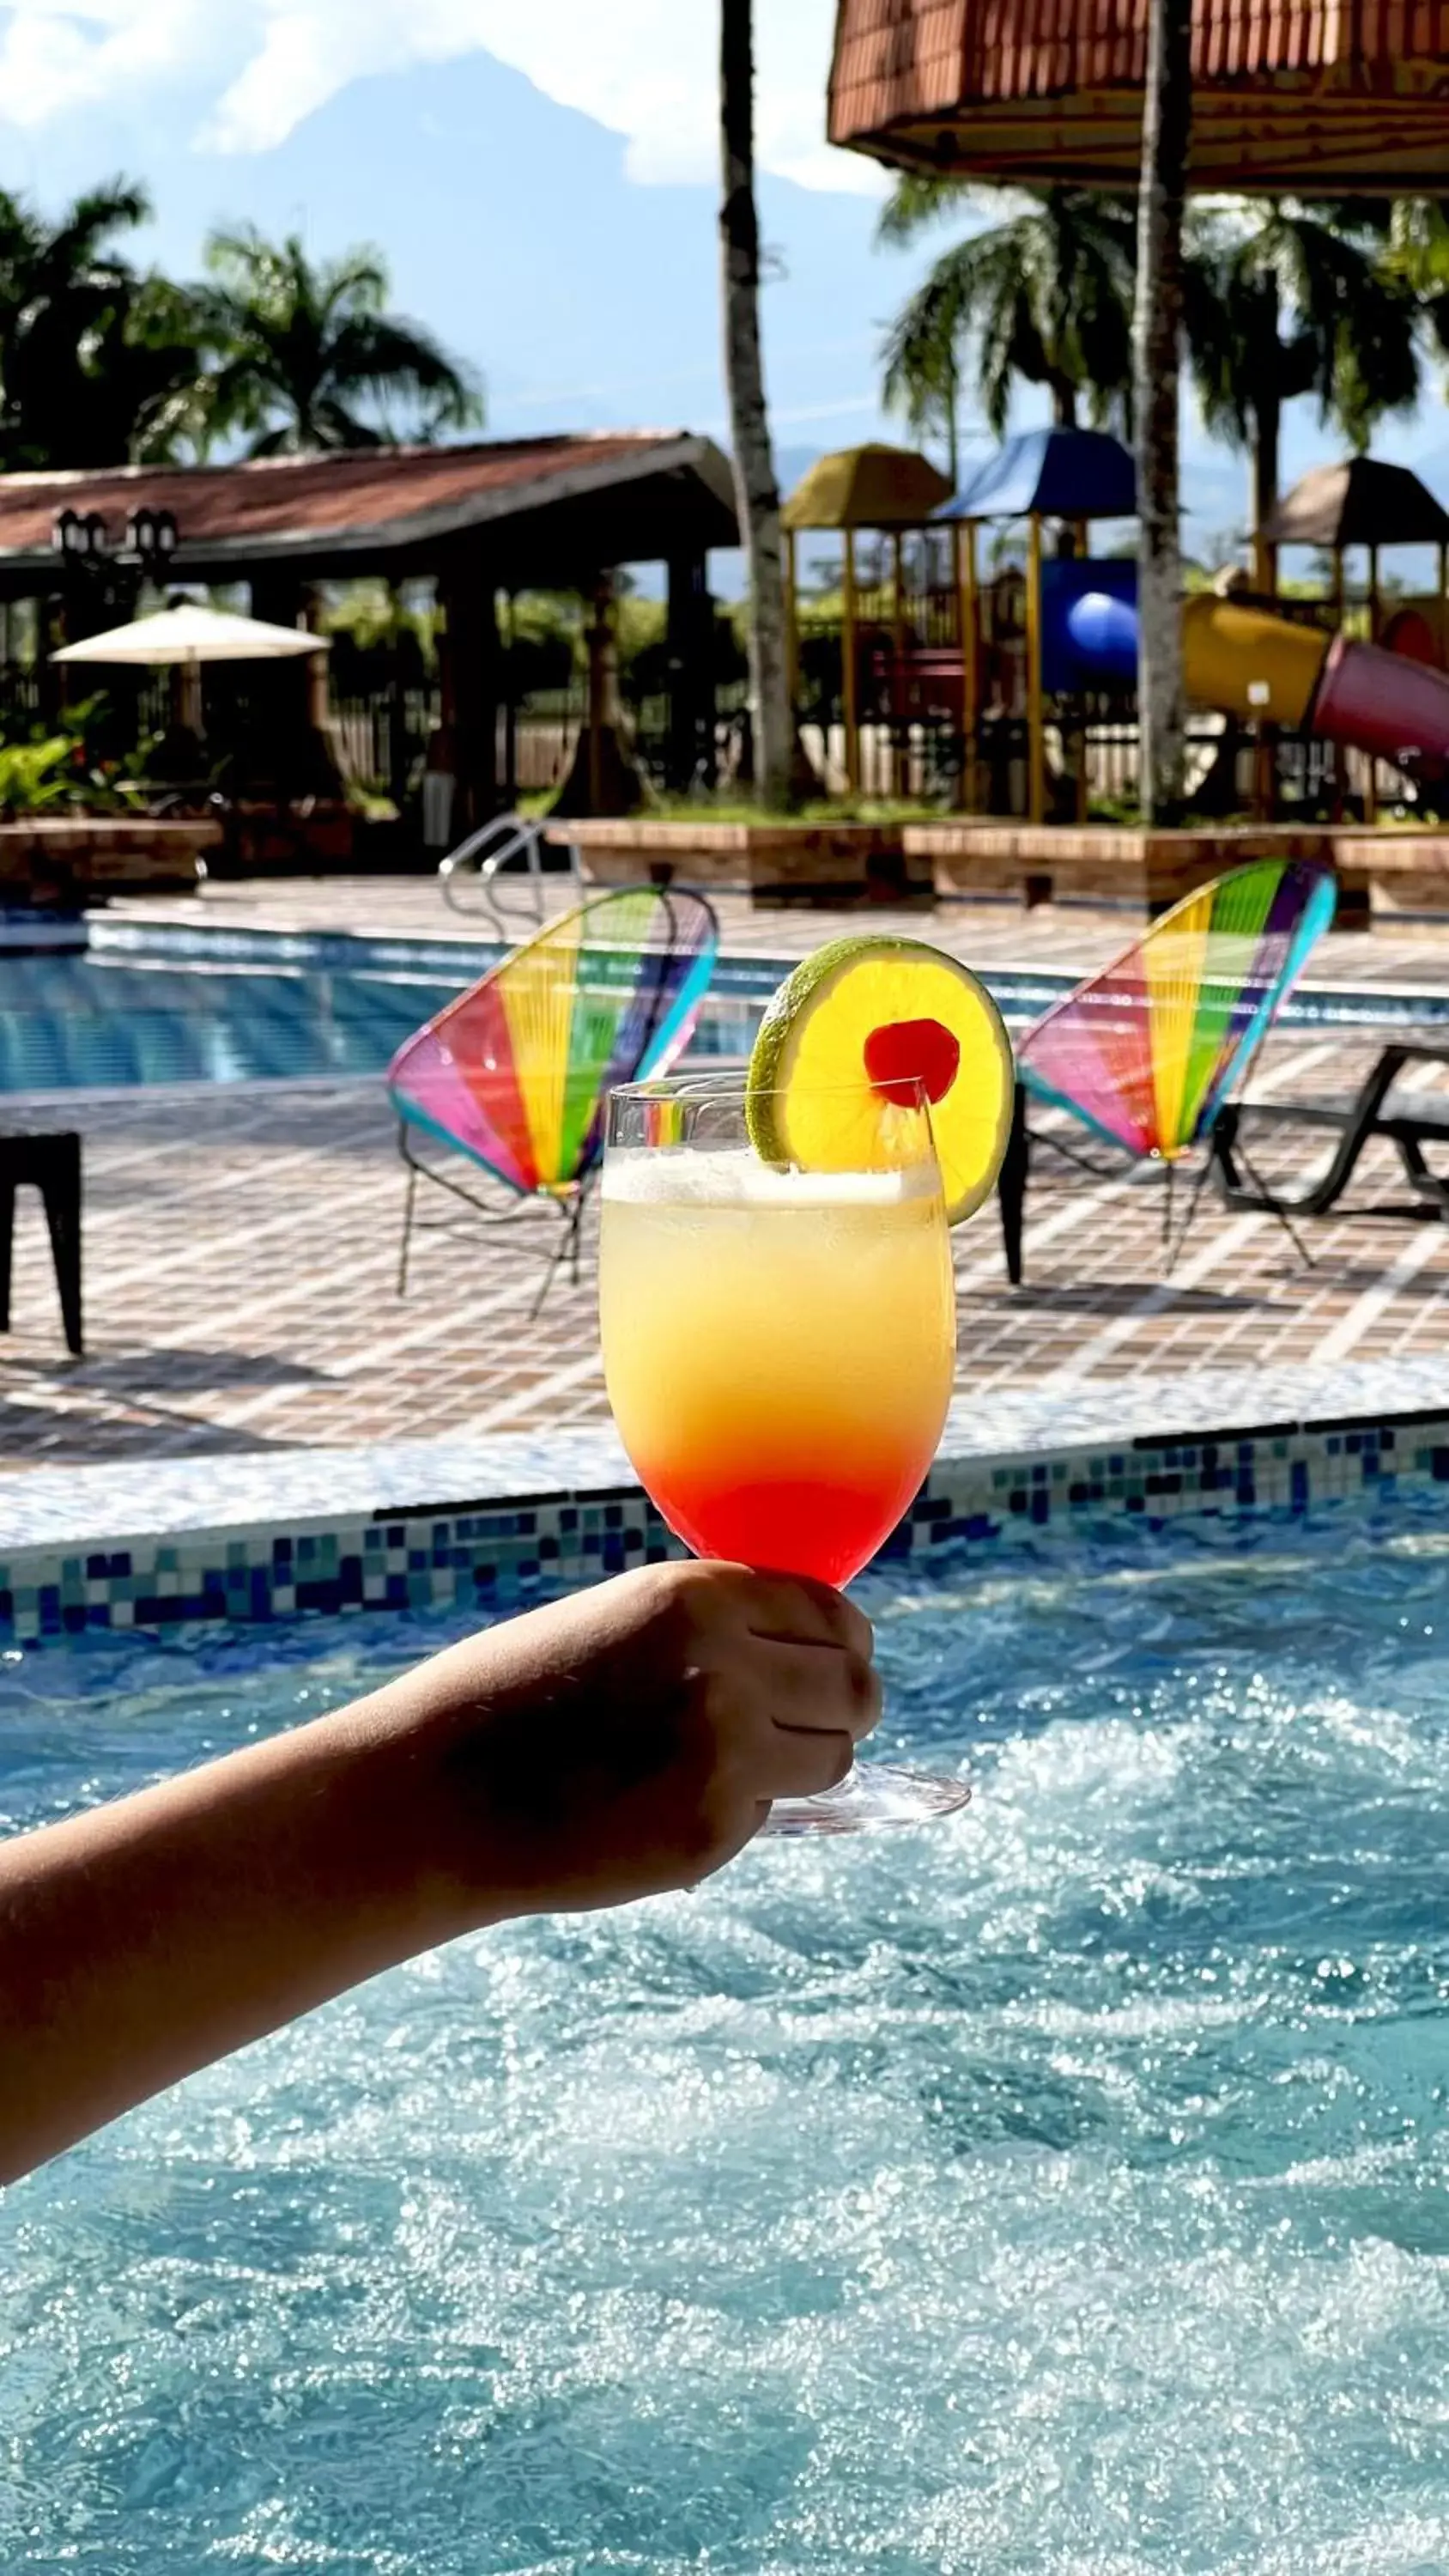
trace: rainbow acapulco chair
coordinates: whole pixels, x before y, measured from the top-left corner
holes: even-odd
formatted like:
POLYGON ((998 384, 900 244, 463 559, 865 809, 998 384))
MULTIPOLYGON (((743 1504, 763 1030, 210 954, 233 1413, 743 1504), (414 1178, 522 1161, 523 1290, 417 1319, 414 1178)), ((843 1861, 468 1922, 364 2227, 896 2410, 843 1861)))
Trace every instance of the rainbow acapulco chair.
POLYGON ((1179 1163, 1197 1147, 1210 1147, 1216 1120, 1247 1076, 1276 1015, 1336 911, 1336 885, 1331 870, 1305 861, 1262 860, 1239 868, 1195 891, 1163 916, 1113 964, 1060 1002, 1018 1042, 1015 1118, 999 1187, 1009 1278, 1018 1286, 1023 1276, 1022 1236, 1032 1145, 1041 1141, 1102 1178, 1102 1169, 1055 1134, 1035 1136, 1026 1123, 1031 1100, 1048 1103, 1133 1160, 1163 1164, 1167 1179, 1163 1217, 1164 1256, 1169 1271, 1183 1241, 1213 1158, 1205 1152, 1181 1230, 1173 1237, 1173 1181, 1179 1163))
POLYGON ((397 1293, 405 1296, 419 1180, 430 1180, 492 1222, 516 1221, 524 1213, 557 1213, 565 1227, 533 1311, 540 1310, 556 1272, 567 1261, 577 1284, 582 1214, 603 1150, 606 1095, 616 1086, 664 1072, 689 1045, 719 947, 716 916, 703 897, 681 889, 644 886, 609 892, 550 923, 402 1045, 386 1077, 409 1177, 397 1293), (420 1150, 423 1139, 473 1163, 511 1194, 511 1205, 491 1206, 420 1150))

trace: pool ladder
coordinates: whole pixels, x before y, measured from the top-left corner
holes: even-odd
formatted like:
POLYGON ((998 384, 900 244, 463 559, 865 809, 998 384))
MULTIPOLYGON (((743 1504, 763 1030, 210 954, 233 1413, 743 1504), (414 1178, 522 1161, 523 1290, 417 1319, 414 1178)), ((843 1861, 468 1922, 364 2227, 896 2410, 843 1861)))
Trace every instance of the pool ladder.
POLYGON ((470 836, 442 861, 438 871, 441 890, 449 907, 467 919, 489 916, 505 937, 514 937, 522 925, 542 926, 547 917, 545 879, 563 874, 576 886, 584 884, 580 851, 571 843, 547 843, 544 824, 509 813, 496 817, 470 836), (476 880, 481 900, 477 905, 460 900, 459 886, 470 877, 476 880), (517 888, 521 874, 523 902, 516 904, 504 901, 504 881, 517 888), (553 866, 545 866, 544 849, 556 854, 553 866))

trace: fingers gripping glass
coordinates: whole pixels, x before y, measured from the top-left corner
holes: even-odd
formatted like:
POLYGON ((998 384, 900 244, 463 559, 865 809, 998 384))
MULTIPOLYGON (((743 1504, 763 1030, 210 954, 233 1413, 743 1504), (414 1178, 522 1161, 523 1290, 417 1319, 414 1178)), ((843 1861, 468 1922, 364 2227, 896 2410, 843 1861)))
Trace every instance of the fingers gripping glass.
MULTIPOLYGON (((642 1483, 672 1530, 697 1554, 847 1585, 901 1521, 924 1480, 943 1430, 955 1371, 955 1296, 943 1191, 924 1093, 900 1101, 844 1148, 851 1169, 807 1172, 763 1160, 751 1140, 743 1077, 701 1074, 620 1089, 611 1096, 602 1198, 601 1321, 607 1385, 619 1432, 642 1483)), ((843 1832, 955 1811, 970 1795, 962 1782, 866 1764, 829 1794, 775 1803, 769 1832, 843 1832)), ((759 1095, 750 1097, 756 1137, 762 1132, 759 1095)))

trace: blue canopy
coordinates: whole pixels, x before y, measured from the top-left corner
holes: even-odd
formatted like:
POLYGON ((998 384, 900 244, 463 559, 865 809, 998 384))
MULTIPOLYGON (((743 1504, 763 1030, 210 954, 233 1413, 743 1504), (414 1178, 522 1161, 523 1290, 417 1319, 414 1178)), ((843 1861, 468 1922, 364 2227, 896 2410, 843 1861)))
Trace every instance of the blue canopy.
POLYGON ((1136 511, 1135 469, 1132 454, 1120 440, 1104 432, 1055 428, 1027 432, 1009 440, 970 477, 958 494, 932 514, 939 521, 963 521, 1032 514, 1068 520, 1131 517, 1136 511))

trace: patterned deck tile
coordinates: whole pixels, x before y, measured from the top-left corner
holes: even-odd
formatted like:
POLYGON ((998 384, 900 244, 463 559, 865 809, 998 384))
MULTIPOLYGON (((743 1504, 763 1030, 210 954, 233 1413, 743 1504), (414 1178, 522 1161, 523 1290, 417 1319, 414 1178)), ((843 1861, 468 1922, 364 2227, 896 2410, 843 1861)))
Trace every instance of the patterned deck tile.
MULTIPOLYGON (((408 1302, 394 1294, 403 1183, 381 1087, 359 1083, 116 1093, 8 1104, 15 1123, 85 1130, 88 1356, 77 1364, 64 1355, 39 1210, 21 1199, 12 1333, 0 1341, 0 1469, 124 1467, 159 1458, 183 1463, 204 1482, 219 1464, 400 1443, 510 1439, 605 1423, 607 1406, 597 1361, 593 1231, 580 1289, 558 1284, 538 1324, 529 1317, 538 1273, 524 1237, 461 1220, 418 1241, 408 1302)), ((1389 1213, 1406 1195, 1391 1154, 1365 1159, 1350 1203, 1308 1229, 1311 1270, 1271 1218, 1232 1215, 1206 1197, 1172 1277, 1161 1275, 1159 1183, 1151 1173, 1087 1176, 1050 1152, 1038 1156, 1030 1203, 1025 1290, 1008 1289, 992 1212, 956 1237, 963 1399, 988 1428, 1040 1390, 1050 1404, 1212 1373, 1409 1363, 1449 1374, 1449 1233, 1438 1220, 1406 1222, 1389 1213)), ((208 921, 440 933, 436 889, 421 881, 211 888, 200 911, 208 921)), ((1122 943, 1122 917, 971 905, 940 916, 934 929, 979 960, 1082 969, 1122 943)), ((1254 1090, 1288 1097, 1353 1087, 1385 1033, 1364 1027, 1287 1031, 1264 1057, 1254 1090)), ((1327 944, 1332 974, 1449 990, 1449 934, 1397 930, 1327 944)), ((726 924, 733 954, 755 939, 807 947, 833 927, 823 915, 750 914, 738 905, 726 924)), ((1266 1128, 1254 1150, 1275 1177, 1294 1167, 1302 1138, 1266 1128)), ((144 917, 135 904, 106 918, 144 917)))

